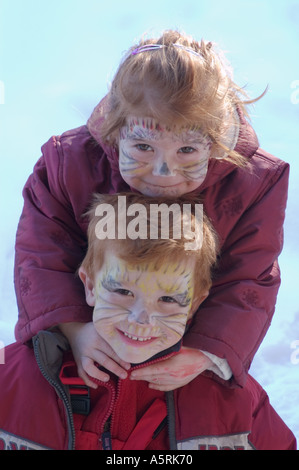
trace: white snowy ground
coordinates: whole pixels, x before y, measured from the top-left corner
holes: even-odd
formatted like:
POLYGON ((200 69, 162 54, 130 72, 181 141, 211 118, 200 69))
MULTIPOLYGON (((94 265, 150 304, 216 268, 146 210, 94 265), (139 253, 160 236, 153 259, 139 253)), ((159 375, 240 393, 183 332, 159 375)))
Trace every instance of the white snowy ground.
POLYGON ((298 215, 299 211, 298 194, 299 169, 298 158, 299 112, 299 70, 298 61, 299 29, 299 2, 295 0, 242 0, 200 0, 153 0, 144 4, 137 0, 126 2, 115 0, 112 7, 105 2, 93 0, 54 0, 50 2, 43 0, 0 0, 0 147, 1 169, 0 197, 1 231, 0 274, 0 340, 5 346, 14 341, 13 331, 17 316, 12 277, 15 232, 22 205, 21 191, 26 179, 40 155, 40 147, 50 136, 83 124, 98 101, 106 92, 108 83, 124 51, 145 32, 157 33, 164 29, 179 28, 199 38, 215 41, 226 51, 235 71, 235 81, 246 88, 251 96, 258 96, 269 83, 269 92, 253 109, 252 122, 258 134, 262 148, 291 163, 290 191, 285 229, 285 247, 280 259, 282 274, 282 284, 272 325, 254 360, 251 373, 266 389, 275 408, 299 439, 299 298, 297 280, 299 253, 297 235, 299 231, 298 215))

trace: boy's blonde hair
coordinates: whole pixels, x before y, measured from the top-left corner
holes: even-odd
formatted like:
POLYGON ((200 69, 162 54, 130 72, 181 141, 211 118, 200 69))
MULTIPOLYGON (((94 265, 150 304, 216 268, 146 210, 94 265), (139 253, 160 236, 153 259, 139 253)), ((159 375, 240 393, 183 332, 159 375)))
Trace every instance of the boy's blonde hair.
POLYGON ((103 113, 105 116, 100 129, 101 140, 112 145, 117 145, 119 129, 128 123, 126 121, 129 116, 152 117, 172 130, 184 128, 199 129, 205 134, 210 136, 213 142, 212 157, 222 156, 238 165, 244 165, 245 161, 244 157, 225 144, 227 134, 232 131, 232 125, 238 129, 237 107, 246 115, 246 105, 257 100, 248 100, 243 90, 234 83, 228 70, 219 54, 214 49, 212 43, 203 41, 199 42, 188 36, 175 31, 165 31, 160 38, 143 40, 131 48, 120 65, 113 81, 103 113), (158 49, 144 50, 138 53, 133 52, 148 44, 155 45, 163 45, 158 49), (197 53, 187 52, 186 47, 197 53), (174 47, 180 45, 185 47, 174 47))
MULTIPOLYGON (((96 226, 100 219, 95 213, 99 204, 110 204, 115 210, 115 226, 118 226, 118 196, 126 196, 126 204, 128 208, 133 204, 142 204, 146 209, 147 217, 145 221, 149 235, 150 231, 150 205, 164 203, 169 207, 174 203, 173 199, 159 198, 154 197, 146 198, 142 195, 131 193, 123 193, 111 195, 95 194, 91 208, 87 214, 89 218, 88 235, 88 247, 86 255, 81 266, 93 281, 96 273, 103 265, 106 251, 110 250, 126 262, 133 266, 150 264, 157 270, 163 265, 167 266, 171 263, 185 263, 190 256, 196 260, 194 275, 194 293, 199 296, 208 293, 212 283, 212 271, 217 259, 218 245, 217 236, 208 218, 204 214, 202 231, 203 235, 202 247, 198 250, 185 250, 186 243, 191 241, 182 234, 181 238, 173 238, 172 223, 169 224, 169 238, 161 239, 161 219, 158 224, 158 239, 144 239, 138 238, 133 240, 128 237, 124 239, 98 239, 96 235, 96 226)), ((181 208, 187 203, 194 207, 194 199, 187 197, 177 202, 181 208)), ((191 230, 195 230, 195 225, 200 223, 192 213, 191 230)), ((127 226, 132 217, 127 216, 127 226)))

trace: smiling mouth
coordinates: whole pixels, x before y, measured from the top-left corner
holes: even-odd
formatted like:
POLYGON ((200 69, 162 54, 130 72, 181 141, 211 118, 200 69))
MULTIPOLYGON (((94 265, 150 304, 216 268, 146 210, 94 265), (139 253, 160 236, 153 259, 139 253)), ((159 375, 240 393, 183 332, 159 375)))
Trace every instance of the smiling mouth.
POLYGON ((129 342, 134 341, 137 343, 143 343, 155 341, 156 337, 150 336, 137 336, 133 334, 131 334, 125 331, 118 330, 129 342))
POLYGON ((163 185, 159 185, 147 182, 144 183, 146 184, 153 187, 162 188, 164 189, 173 188, 181 184, 181 182, 177 183, 173 185, 166 185, 168 186, 163 185))
POLYGON ((123 332, 124 335, 129 338, 136 341, 142 341, 140 342, 148 341, 152 339, 152 337, 137 337, 129 334, 125 332, 123 332))

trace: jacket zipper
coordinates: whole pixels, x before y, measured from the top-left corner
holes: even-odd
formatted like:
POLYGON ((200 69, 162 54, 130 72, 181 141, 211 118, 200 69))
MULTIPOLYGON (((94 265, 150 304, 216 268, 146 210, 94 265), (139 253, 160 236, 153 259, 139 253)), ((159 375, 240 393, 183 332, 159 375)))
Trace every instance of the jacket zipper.
POLYGON ((93 381, 111 390, 112 397, 111 398, 110 403, 102 421, 99 432, 100 437, 99 438, 99 442, 100 442, 103 449, 104 450, 112 450, 111 440, 110 425, 107 428, 107 423, 109 418, 112 414, 114 405, 116 400, 116 395, 115 388, 112 383, 102 382, 98 380, 94 379, 93 380, 93 381))
MULTIPOLYGON (((116 392, 114 399, 114 402, 111 401, 111 419, 109 428, 110 429, 105 432, 106 437, 109 437, 111 443, 111 429, 113 429, 113 427, 115 419, 115 413, 113 413, 114 404, 116 404, 120 395, 122 385, 122 381, 118 380, 116 392)), ((176 354, 173 352, 167 355, 162 357, 162 358, 155 359, 146 363, 146 367, 147 366, 154 364, 171 357, 176 354)), ((167 416, 168 429, 170 433, 171 427, 169 423, 169 410, 168 406, 167 393, 166 394, 167 416)), ((145 364, 137 364, 130 369, 130 372, 141 368, 145 366, 145 364)), ((112 446, 111 449, 106 449, 108 450, 112 450, 112 446)))
MULTIPOLYGON (((48 382, 57 392, 65 407, 69 432, 69 440, 68 449, 75 450, 75 430, 71 404, 67 394, 62 386, 56 381, 51 378, 43 366, 39 356, 37 344, 39 340, 38 336, 33 343, 34 352, 38 366, 43 376, 48 382)), ((99 434, 100 436, 99 441, 103 447, 103 441, 110 443, 105 445, 105 450, 112 450, 111 439, 111 429, 114 422, 114 417, 113 408, 119 397, 122 383, 120 379, 118 382, 116 392, 114 387, 112 384, 103 382, 93 379, 95 383, 103 385, 111 390, 112 396, 109 406, 102 422, 99 434), (105 426, 110 415, 111 417, 111 422, 108 430, 105 430, 105 426)), ((130 369, 132 371, 141 368, 145 365, 143 364, 138 364, 130 369)), ((159 358, 146 363, 147 366, 160 362, 159 358)), ((169 417, 169 410, 167 400, 166 401, 168 414, 167 419, 169 432, 170 432, 169 417)), ((167 359, 176 354, 172 352, 162 358, 161 360, 167 359)))
POLYGON ((175 431, 175 414, 174 395, 174 391, 167 391, 166 395, 167 419, 168 433, 169 438, 170 450, 177 450, 177 443, 175 431))
POLYGON ((69 433, 69 437, 68 450, 75 450, 75 429, 74 425, 71 405, 67 394, 62 386, 56 381, 51 378, 48 374, 41 362, 38 351, 37 343, 39 342, 38 336, 33 343, 34 352, 38 366, 43 376, 48 382, 57 392, 65 407, 67 419, 69 433))

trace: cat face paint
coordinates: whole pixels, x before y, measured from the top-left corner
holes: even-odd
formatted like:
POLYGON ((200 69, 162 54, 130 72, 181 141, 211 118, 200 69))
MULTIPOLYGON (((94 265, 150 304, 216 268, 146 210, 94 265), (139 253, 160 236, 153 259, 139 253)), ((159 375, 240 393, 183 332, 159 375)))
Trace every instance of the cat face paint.
POLYGON ((151 265, 130 266, 114 254, 109 252, 101 269, 96 273, 93 290, 94 302, 94 308, 93 319, 95 327, 101 337, 105 339, 123 360, 133 363, 139 363, 172 346, 180 340, 184 333, 187 320, 191 308, 193 295, 193 283, 192 279, 195 261, 191 260, 183 264, 172 264, 155 271, 151 265))
POLYGON ((150 196, 171 196, 176 197, 192 191, 198 188, 204 180, 207 172, 212 143, 210 138, 204 135, 198 130, 184 129, 177 133, 163 127, 152 118, 130 118, 127 125, 120 129, 119 148, 119 164, 122 177, 129 185, 144 194, 150 196))

